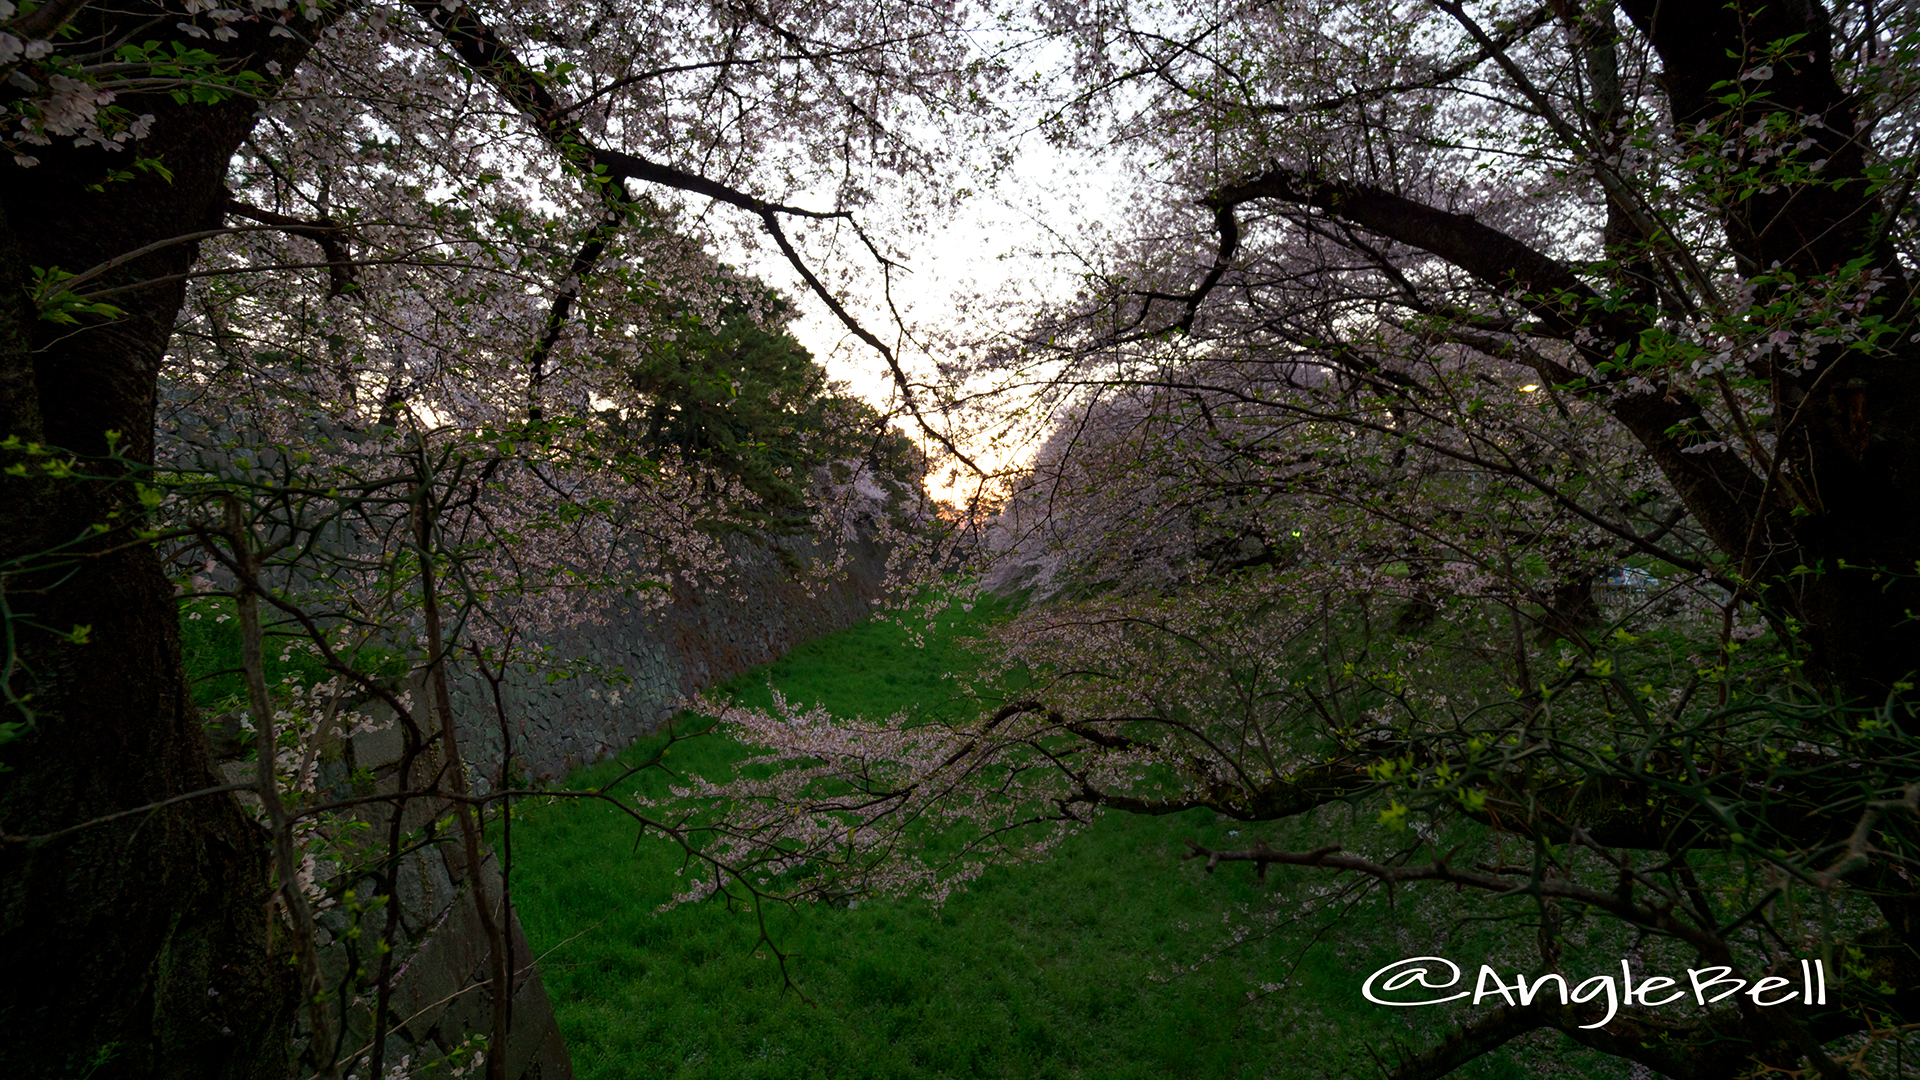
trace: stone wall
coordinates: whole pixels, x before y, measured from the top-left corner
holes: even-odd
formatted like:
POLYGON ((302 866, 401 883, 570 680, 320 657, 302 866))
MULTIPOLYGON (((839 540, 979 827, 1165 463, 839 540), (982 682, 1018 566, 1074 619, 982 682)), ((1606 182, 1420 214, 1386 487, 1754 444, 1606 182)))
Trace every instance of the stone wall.
MULTIPOLYGON (((603 670, 622 673, 618 682, 582 675, 550 684, 544 676, 512 672, 505 695, 514 762, 523 777, 545 782, 622 750, 675 715, 686 697, 779 657, 801 643, 866 619, 883 592, 887 552, 872 542, 855 547, 838 577, 825 581, 809 571, 826 553, 818 543, 804 537, 736 537, 728 542, 737 570, 727 582, 710 588, 679 589, 665 607, 621 613, 604 624, 572 632, 550 644, 558 657, 582 657, 603 670)), ((474 786, 483 790, 497 773, 501 754, 499 725, 488 685, 475 671, 457 666, 452 677, 464 757, 474 766, 474 786)))
MULTIPOLYGON (((449 839, 406 856, 399 869, 397 895, 400 913, 385 1063, 404 1076, 445 1077, 449 1070, 433 1067, 447 1061, 471 1066, 471 1051, 482 1046, 492 1021, 488 939, 483 932, 460 845, 449 839)), ((505 1074, 512 1080, 569 1080, 573 1076, 567 1050, 518 918, 510 921, 513 998, 505 1074)), ((337 985, 352 957, 345 938, 358 922, 361 941, 377 941, 386 924, 384 910, 359 912, 337 906, 319 914, 322 970, 330 985, 337 985)), ((345 1046, 367 1046, 372 1028, 371 992, 348 1015, 345 1046)), ((490 853, 483 860, 479 876, 497 919, 501 911, 502 881, 490 853)))
MULTIPOLYGON (((784 654, 798 644, 867 618, 884 585, 886 552, 872 543, 853 550, 843 573, 827 581, 809 571, 824 550, 805 537, 740 537, 729 542, 737 569, 731 580, 711 588, 679 590, 665 607, 629 612, 551 644, 558 656, 582 656, 618 679, 579 677, 555 682, 516 671, 504 690, 516 767, 523 778, 546 782, 619 751, 676 715, 686 697, 784 654)), ((405 1075, 445 1076, 444 1064, 466 1065, 492 1023, 487 941, 446 805, 415 799, 404 809, 404 830, 438 830, 438 838, 406 854, 397 872, 398 919, 385 1061, 390 1070, 405 1061, 405 1075)), ((507 1068, 509 1080, 570 1080, 571 1063, 517 917, 509 923, 515 970, 507 1068)), ((338 795, 355 794, 353 774, 371 775, 375 788, 394 791, 403 738, 382 705, 372 707, 373 725, 322 750, 320 785, 338 795)), ((477 673, 456 664, 452 669, 457 724, 474 788, 485 792, 498 774, 502 739, 489 685, 477 673)), ((373 972, 378 958, 365 950, 386 931, 386 911, 345 903, 320 913, 322 964, 329 986, 341 986, 350 966, 373 972)), ((373 979, 363 973, 361 1001, 347 1010, 343 1048, 365 1046, 372 1030, 373 979)), ((502 883, 490 853, 479 870, 483 890, 498 913, 502 883)), ((360 812, 372 837, 385 837, 391 810, 376 802, 360 812)), ((431 731, 426 692, 416 679, 410 689, 417 724, 431 731)), ((350 883, 328 880, 364 898, 377 895, 377 880, 367 877, 350 883)), ((231 760, 225 765, 230 783, 250 780, 254 764, 231 760)), ((242 750, 238 729, 214 731, 216 745, 242 750)), ((433 771, 437 746, 416 763, 419 774, 433 771)))

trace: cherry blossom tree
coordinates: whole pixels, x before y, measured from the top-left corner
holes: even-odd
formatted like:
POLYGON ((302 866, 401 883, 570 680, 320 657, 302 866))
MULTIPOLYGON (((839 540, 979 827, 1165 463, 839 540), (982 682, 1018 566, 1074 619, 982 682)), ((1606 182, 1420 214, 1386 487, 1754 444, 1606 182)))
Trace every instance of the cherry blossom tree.
MULTIPOLYGON (((0 8, 0 64, 5 70, 3 423, 0 584, 6 605, 4 768, 0 776, 0 948, 41 975, 0 995, 9 1038, 0 1060, 21 1074, 284 1076, 293 1008, 309 1010, 309 1064, 325 1074, 352 1063, 325 1047, 310 954, 285 978, 282 911, 305 951, 297 831, 301 752, 277 772, 276 703, 249 687, 262 746, 259 796, 271 844, 210 773, 206 740, 182 679, 174 586, 159 543, 195 543, 215 561, 210 587, 235 593, 257 645, 261 608, 325 653, 370 626, 421 633, 411 657, 432 678, 461 641, 495 665, 549 622, 580 617, 609 569, 703 574, 721 569, 706 525, 757 500, 711 462, 637 461, 605 418, 645 414, 663 390, 641 376, 649 350, 673 333, 738 317, 780 327, 765 292, 711 255, 720 240, 762 240, 789 262, 802 285, 885 353, 839 299, 850 274, 885 280, 897 253, 860 219, 883 200, 933 210, 947 197, 950 161, 927 148, 991 117, 969 104, 995 70, 970 50, 954 7, 818 4, 287 4, 141 3, 111 7, 64 0, 0 8)), ((338 693, 308 719, 334 723, 358 667, 331 655, 338 693)), ((808 489, 805 454, 760 477, 808 489)), ((458 766, 434 793, 460 808, 470 796, 458 766)), ((845 434, 891 439, 876 416, 848 416, 845 434)), ((815 386, 762 419, 784 423, 808 408, 815 386)), ((354 693, 395 698, 393 688, 365 678, 354 693)), ((470 855, 475 825, 459 810, 470 855)))
POLYGON ((1442 345, 1479 360, 1484 375, 1595 403, 1639 445, 1746 590, 1800 629, 1813 679, 1848 697, 1880 697, 1913 666, 1906 586, 1914 560, 1904 489, 1904 313, 1908 290, 1912 112, 1903 65, 1909 30, 1870 10, 1698 14, 1621 8, 1470 11, 1458 6, 1227 7, 1121 31, 1081 35, 1081 67, 1134 94, 1086 93, 1067 109, 1095 110, 1212 213, 1205 234, 1183 204, 1141 206, 1146 224, 1125 255, 1095 270, 1099 305, 1070 308, 1033 334, 1029 350, 1070 342, 1086 378, 1152 376, 1153 352, 1123 346, 1175 332, 1221 362, 1232 352, 1329 364, 1354 379, 1442 345))
POLYGON ((989 583, 1042 597, 994 637, 1016 695, 984 680, 977 721, 844 720, 796 708, 723 711, 783 771, 686 794, 763 810, 734 820, 736 850, 778 860, 789 890, 949 889, 993 859, 1031 857, 1102 813, 1173 814, 1202 808, 1257 830, 1313 822, 1310 846, 1191 847, 1208 870, 1238 862, 1351 874, 1395 886, 1449 885, 1530 932, 1512 962, 1538 978, 1597 956, 1774 975, 1831 955, 1833 1003, 1598 1014, 1564 1001, 1461 1013, 1441 1044, 1402 1049, 1395 1075, 1439 1076, 1509 1041, 1547 1031, 1672 1076, 1877 1073, 1916 1016, 1914 709, 1920 577, 1915 521, 1913 12, 1869 6, 1432 3, 1052 5, 1037 16, 1072 61, 1050 130, 1132 170, 1131 220, 1069 243, 1082 284, 958 373, 973 396, 999 384, 1049 403, 1035 465, 1013 478, 992 533, 989 583), (1365 807, 1345 826, 1319 811, 1365 807))

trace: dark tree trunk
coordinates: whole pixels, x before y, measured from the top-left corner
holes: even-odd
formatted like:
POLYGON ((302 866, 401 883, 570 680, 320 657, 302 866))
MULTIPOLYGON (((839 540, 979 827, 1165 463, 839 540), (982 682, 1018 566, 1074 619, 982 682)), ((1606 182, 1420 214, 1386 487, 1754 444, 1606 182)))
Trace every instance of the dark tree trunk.
MULTIPOLYGON (((0 749, 0 937, 11 975, 0 986, 0 1076, 78 1077, 103 1060, 94 1077, 285 1077, 294 986, 270 910, 264 836, 229 794, 198 797, 42 841, 31 838, 214 785, 205 737, 184 682, 173 592, 152 549, 130 542, 123 512, 133 494, 110 483, 47 478, 0 475, 0 559, 6 560, 5 595, 17 649, 7 720, 27 723, 22 736, 0 749), (79 644, 66 632, 91 628, 79 644)), ((173 180, 145 173, 88 191, 131 156, 61 145, 40 148, 37 168, 0 167, 0 434, 83 454, 105 454, 114 431, 122 453, 139 464, 152 461, 157 376, 185 289, 178 280, 115 296, 126 317, 77 328, 40 320, 26 298, 34 266, 80 271, 149 243, 220 225, 228 160, 254 122, 255 103, 243 96, 212 105, 126 97, 119 104, 157 117, 141 153, 161 158, 173 180)), ((241 38, 222 44, 182 39, 262 74, 271 59, 290 72, 309 46, 243 23, 241 38)), ((83 16, 75 25, 83 38, 160 19, 141 35, 164 38, 184 15, 137 3, 83 16)), ((94 283, 127 284, 185 272, 197 254, 191 243, 169 246, 94 283)), ((4 464, 38 461, 13 452, 4 464)))
POLYGON ((1557 584, 1546 599, 1536 634, 1536 641, 1544 647, 1557 639, 1576 640, 1605 621, 1594 590, 1594 575, 1589 573, 1557 584))
MULTIPOLYGON (((1808 670, 1838 694, 1878 702, 1920 665, 1920 547, 1920 358, 1909 341, 1910 327, 1870 353, 1830 347, 1810 371, 1783 364, 1772 373, 1784 467, 1813 505, 1776 496, 1754 510, 1762 520, 1728 554, 1752 561, 1774 610, 1800 621, 1813 652, 1808 670), (1781 580, 1801 565, 1814 572, 1781 580)), ((1703 125, 1711 138, 1735 143, 1768 113, 1786 113, 1814 143, 1804 160, 1825 159, 1820 182, 1758 185, 1749 197, 1725 199, 1721 214, 1729 242, 1747 274, 1783 269, 1802 281, 1817 279, 1860 259, 1887 279, 1867 312, 1903 325, 1914 315, 1914 283, 1886 241, 1886 208, 1869 183, 1854 101, 1833 74, 1828 13, 1816 0, 1622 0, 1622 7, 1658 50, 1676 131, 1685 134, 1703 125), (1800 35, 1764 80, 1741 80, 1768 60, 1767 46, 1800 35), (1756 91, 1743 105, 1730 109, 1723 101, 1731 85, 1756 91)), ((1752 168, 1752 153, 1742 151, 1735 164, 1752 168)))

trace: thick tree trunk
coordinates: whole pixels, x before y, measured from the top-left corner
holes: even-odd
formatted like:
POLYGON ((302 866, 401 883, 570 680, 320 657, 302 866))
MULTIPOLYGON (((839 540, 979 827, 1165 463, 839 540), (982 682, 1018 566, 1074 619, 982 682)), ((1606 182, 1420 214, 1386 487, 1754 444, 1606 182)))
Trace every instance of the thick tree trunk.
MULTIPOLYGON (((1839 694, 1876 703, 1920 664, 1920 548, 1920 356, 1902 331, 1872 351, 1826 348, 1811 369, 1782 364, 1772 373, 1784 479, 1809 497, 1774 497, 1754 510, 1761 522, 1729 554, 1757 568, 1771 605, 1801 622, 1812 650, 1808 671, 1839 694)), ((1721 215, 1729 242, 1748 275, 1783 269, 1803 282, 1820 279, 1858 261, 1883 275, 1882 288, 1861 315, 1878 315, 1901 325, 1912 318, 1914 286, 1886 241, 1883 206, 1868 179, 1855 102, 1833 74, 1828 13, 1816 0, 1622 0, 1622 7, 1658 50, 1676 132, 1739 147, 1768 115, 1785 114, 1797 137, 1813 140, 1802 160, 1823 160, 1816 182, 1757 184, 1741 198, 1725 197, 1721 215), (1751 88, 1744 104, 1727 106, 1728 87, 1751 88), (1779 57, 1768 53, 1770 45, 1798 37, 1779 57)), ((1765 169, 1749 148, 1731 159, 1737 167, 1765 169)), ((1840 318, 1840 311, 1809 312, 1810 320, 1840 318)), ((1704 142, 1706 160, 1727 161, 1704 142)))
MULTIPOLYGON (((134 543, 120 511, 133 494, 109 483, 46 478, 35 470, 0 478, 0 555, 14 657, 7 720, 26 722, 23 735, 0 750, 0 943, 15 976, 0 983, 0 1075, 28 1077, 276 1077, 286 1075, 293 986, 275 937, 262 832, 227 793, 188 799, 45 839, 82 823, 217 785, 184 679, 172 591, 153 550, 134 543)), ((135 463, 152 461, 157 376, 185 287, 177 281, 117 295, 126 317, 76 328, 40 320, 26 298, 34 266, 79 271, 148 244, 221 224, 228 160, 254 122, 255 103, 244 96, 207 106, 157 97, 119 102, 157 117, 142 153, 158 157, 174 175, 99 183, 130 156, 56 144, 42 149, 38 167, 0 166, 0 434, 81 454, 106 454, 111 437, 135 463)), ((262 24, 215 48, 240 68, 262 72, 271 59, 290 72, 309 46, 301 39, 269 38, 262 24)), ((184 15, 136 3, 76 23, 83 38, 160 19, 141 32, 163 38, 184 15)), ((197 245, 176 243, 96 281, 96 285, 131 284, 187 271, 197 245)), ((14 453, 4 464, 39 461, 14 453)))

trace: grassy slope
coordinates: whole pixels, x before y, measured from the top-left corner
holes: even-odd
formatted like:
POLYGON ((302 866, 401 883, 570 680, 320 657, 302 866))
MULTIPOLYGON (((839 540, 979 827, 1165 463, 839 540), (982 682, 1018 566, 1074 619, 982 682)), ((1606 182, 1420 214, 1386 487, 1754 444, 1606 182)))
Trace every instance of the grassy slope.
MULTIPOLYGON (((561 802, 515 815, 515 897, 582 1080, 670 1077, 1302 1077, 1379 1075, 1366 1046, 1433 1045, 1442 1017, 1433 1009, 1386 1010, 1360 999, 1359 982, 1380 964, 1442 945, 1410 936, 1383 895, 1360 898, 1349 920, 1318 936, 1299 924, 1260 934, 1258 913, 1293 910, 1293 899, 1333 883, 1322 874, 1276 870, 1271 885, 1258 885, 1244 866, 1209 877, 1176 857, 1183 837, 1224 844, 1226 827, 1204 811, 1170 819, 1105 818, 1042 864, 996 869, 938 910, 917 900, 869 901, 854 909, 820 906, 769 909, 768 920, 808 1001, 783 987, 777 963, 757 951, 754 916, 710 904, 655 913, 675 883, 676 856, 662 841, 639 839, 616 811, 582 802, 561 802), (1250 925, 1251 939, 1185 976, 1178 971, 1250 925), (1287 988, 1250 1002, 1248 987, 1278 980, 1287 988)), ((764 703, 768 680, 795 700, 827 702, 836 712, 876 714, 948 701, 952 690, 942 674, 970 663, 955 640, 984 617, 979 613, 950 620, 923 650, 889 624, 866 624, 814 642, 724 688, 764 703)), ((1579 1076, 1624 1076, 1620 1063, 1563 1058, 1563 1040, 1488 1056, 1461 1076, 1513 1077, 1521 1055, 1579 1076)), ((672 760, 680 767, 716 775, 737 751, 717 740, 677 746, 672 760)), ((1259 831, 1277 842, 1313 845, 1312 821, 1259 831)), ((1481 953, 1470 929, 1443 949, 1466 964, 1481 953)), ((574 787, 604 782, 616 767, 608 763, 572 777, 574 787)), ((1437 925, 1428 909, 1408 918, 1405 927, 1437 925)), ((657 791, 665 779, 651 773, 630 782, 657 791)))

